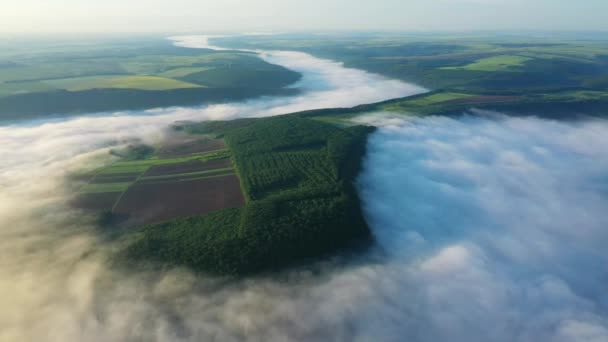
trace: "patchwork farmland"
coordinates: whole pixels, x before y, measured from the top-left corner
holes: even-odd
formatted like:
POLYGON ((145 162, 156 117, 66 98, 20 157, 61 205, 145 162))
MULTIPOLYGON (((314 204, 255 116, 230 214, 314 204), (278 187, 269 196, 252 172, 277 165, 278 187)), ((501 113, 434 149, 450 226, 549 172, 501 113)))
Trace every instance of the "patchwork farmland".
POLYGON ((211 139, 189 138, 166 143, 153 151, 145 159, 119 161, 107 167, 97 170, 90 180, 82 189, 75 203, 76 207, 93 211, 110 213, 115 217, 133 224, 158 223, 178 217, 199 215, 223 209, 240 207, 246 203, 231 159, 231 154, 221 139, 211 139))

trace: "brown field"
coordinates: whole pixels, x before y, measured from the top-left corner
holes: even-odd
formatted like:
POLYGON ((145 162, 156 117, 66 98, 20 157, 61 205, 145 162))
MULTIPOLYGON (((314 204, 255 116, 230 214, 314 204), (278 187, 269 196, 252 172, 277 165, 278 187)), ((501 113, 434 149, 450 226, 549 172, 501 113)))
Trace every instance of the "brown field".
MULTIPOLYGON (((111 210, 115 217, 119 217, 123 224, 130 226, 151 223, 157 223, 176 218, 205 214, 214 211, 243 206, 246 202, 230 158, 205 161, 195 160, 180 163, 152 165, 143 173, 124 172, 120 173, 111 173, 113 169, 105 173, 103 168, 95 175, 88 175, 92 191, 104 190, 105 183, 131 183, 124 192, 100 193, 83 193, 74 200, 74 207, 94 211, 111 210)), ((162 159, 194 156, 198 153, 212 152, 227 149, 222 139, 208 139, 182 134, 176 134, 167 138, 164 144, 156 150, 157 156, 162 159)), ((114 191, 119 188, 110 186, 107 190, 114 191)))
POLYGON ((473 96, 469 97, 460 99, 449 100, 441 103, 444 104, 464 104, 483 103, 500 102, 513 101, 522 98, 518 96, 473 96))
POLYGON ((194 172, 203 171, 226 168, 233 166, 229 159, 223 159, 221 160, 213 160, 205 162, 202 162, 198 160, 175 164, 161 165, 153 166, 144 173, 143 177, 154 176, 158 176, 176 174, 194 172))
POLYGON ((246 204, 241 191, 239 180, 234 174, 229 176, 188 181, 153 184, 135 184, 126 191, 114 209, 114 213, 120 215, 129 215, 135 224, 162 222, 173 218, 205 214, 216 210, 239 207, 246 204))
POLYGON ((109 192, 107 193, 94 193, 82 194, 77 197, 73 202, 73 206, 80 209, 99 211, 106 210, 111 210, 115 202, 121 194, 120 192, 109 192))
POLYGON ((170 158, 186 156, 195 153, 209 152, 227 148, 224 141, 220 139, 208 140, 201 140, 197 139, 183 140, 179 139, 166 144, 158 149, 158 155, 162 158, 170 158))

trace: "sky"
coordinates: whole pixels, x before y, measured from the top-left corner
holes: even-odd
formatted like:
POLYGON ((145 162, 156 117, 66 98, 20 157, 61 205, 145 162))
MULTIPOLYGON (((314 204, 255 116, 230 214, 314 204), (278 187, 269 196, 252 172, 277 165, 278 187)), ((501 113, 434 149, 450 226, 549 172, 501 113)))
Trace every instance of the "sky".
POLYGON ((608 1, 604 0, 375 0, 141 0, 107 0, 103 1, 81 0, 0 0, 0 33, 43 33, 161 32, 228 31, 307 31, 330 30, 387 30, 430 31, 497 30, 578 30, 601 31, 608 30, 608 22, 605 18, 608 11, 608 1))

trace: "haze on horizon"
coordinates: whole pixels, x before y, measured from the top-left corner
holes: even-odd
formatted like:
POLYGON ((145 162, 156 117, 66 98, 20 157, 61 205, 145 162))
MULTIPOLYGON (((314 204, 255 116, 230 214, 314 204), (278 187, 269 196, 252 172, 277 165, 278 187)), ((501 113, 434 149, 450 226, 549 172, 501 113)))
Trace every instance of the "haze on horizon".
POLYGON ((159 32, 220 31, 249 31, 254 30, 277 31, 318 30, 399 30, 434 31, 497 30, 608 31, 608 22, 604 19, 608 10, 608 2, 604 0, 573 1, 569 0, 443 0, 380 0, 376 1, 316 0, 303 1, 291 0, 252 0, 248 1, 228 0, 173 0, 133 0, 129 1, 107 0, 102 2, 87 0, 4 0, 0 14, 0 33, 80 33, 159 32))

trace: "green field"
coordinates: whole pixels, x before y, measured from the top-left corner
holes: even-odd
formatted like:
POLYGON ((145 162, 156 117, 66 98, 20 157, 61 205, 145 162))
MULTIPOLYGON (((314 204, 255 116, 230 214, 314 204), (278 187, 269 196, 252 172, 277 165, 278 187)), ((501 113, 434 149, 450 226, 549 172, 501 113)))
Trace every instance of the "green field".
POLYGON ((201 72, 208 70, 213 70, 213 68, 211 67, 180 67, 172 69, 164 72, 160 72, 159 76, 171 78, 177 78, 182 77, 201 72))
POLYGON ((164 90, 188 88, 199 88, 204 86, 196 84, 163 77, 153 76, 90 76, 86 77, 82 77, 48 80, 43 82, 53 88, 71 91, 79 91, 93 89, 113 89, 117 88, 143 90, 164 90))
POLYGON ((231 168, 223 168, 206 171, 191 172, 183 173, 178 173, 169 175, 157 176, 149 176, 141 177, 137 180, 146 181, 156 181, 171 180, 176 178, 185 177, 196 179, 203 179, 214 173, 233 173, 230 171, 234 171, 234 169, 230 167, 231 168))
MULTIPOLYGON (((448 92, 441 92, 439 93, 435 93, 423 96, 417 97, 407 102, 413 106, 427 106, 432 105, 443 102, 455 100, 468 98, 472 96, 471 94, 460 93, 448 92)), ((387 108, 391 106, 388 104, 387 108)))
POLYGON ((7 84, 20 82, 52 80, 54 79, 100 75, 128 74, 117 62, 100 60, 94 61, 83 61, 57 60, 53 59, 49 60, 43 59, 39 61, 25 62, 15 61, 13 66, 6 68, 2 68, 0 75, 0 88, 7 84))
POLYGON ((137 181, 162 180, 169 180, 182 177, 203 178, 214 172, 227 172, 233 170, 232 168, 223 168, 206 171, 183 173, 175 173, 170 175, 160 176, 150 176, 144 177, 143 175, 150 167, 165 165, 172 165, 194 161, 199 161, 203 162, 222 159, 229 159, 232 153, 227 149, 199 153, 193 153, 187 156, 175 158, 163 158, 153 153, 142 160, 124 160, 116 162, 106 167, 96 170, 92 176, 93 181, 88 184, 81 189, 81 193, 85 194, 89 193, 118 192, 124 192, 137 181), (96 179, 102 178, 106 180, 119 179, 125 174, 130 174, 133 180, 129 182, 113 182, 95 183, 96 179))
POLYGON ((224 171, 216 170, 202 173, 198 173, 178 174, 173 175, 164 177, 157 177, 153 178, 149 177, 144 177, 139 180, 146 183, 144 184, 174 184, 177 182, 186 182, 202 180, 217 178, 228 176, 235 175, 234 169, 227 169, 224 171))
POLYGON ((473 63, 464 66, 454 67, 442 67, 441 70, 461 70, 484 71, 496 72, 497 71, 516 71, 521 70, 521 67, 528 61, 533 60, 533 58, 513 55, 501 55, 492 57, 484 58, 478 60, 473 63))

